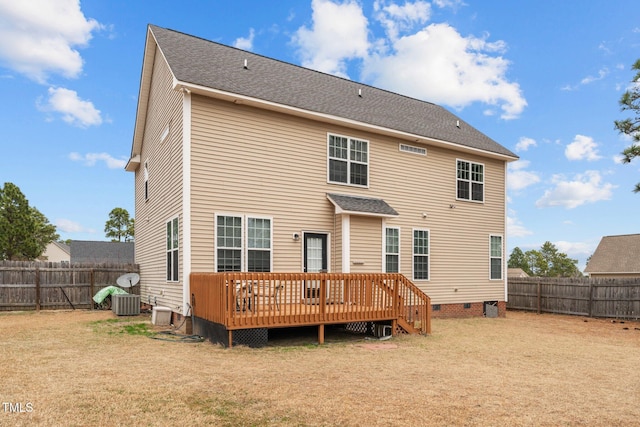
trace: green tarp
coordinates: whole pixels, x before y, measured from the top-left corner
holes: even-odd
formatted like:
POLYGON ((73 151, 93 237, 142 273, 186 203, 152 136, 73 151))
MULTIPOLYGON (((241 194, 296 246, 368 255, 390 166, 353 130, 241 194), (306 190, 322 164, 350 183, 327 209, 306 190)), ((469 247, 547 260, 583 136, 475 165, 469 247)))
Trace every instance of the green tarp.
POLYGON ((128 294, 127 292, 115 286, 109 286, 102 289, 96 293, 93 299, 97 304, 101 304, 104 300, 106 298, 111 295, 128 294))

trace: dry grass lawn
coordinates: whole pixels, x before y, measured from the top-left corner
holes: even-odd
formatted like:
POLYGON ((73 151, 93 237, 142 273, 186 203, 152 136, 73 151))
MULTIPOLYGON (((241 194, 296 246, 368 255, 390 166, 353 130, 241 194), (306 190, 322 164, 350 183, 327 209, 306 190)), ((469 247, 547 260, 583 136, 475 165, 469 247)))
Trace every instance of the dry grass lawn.
POLYGON ((417 426, 444 425, 482 426, 493 425, 526 426, 627 426, 640 424, 640 323, 511 312, 503 319, 434 320, 431 337, 401 336, 382 343, 351 336, 333 336, 327 331, 327 345, 314 345, 314 335, 281 341, 262 349, 235 348, 227 350, 210 343, 184 343, 155 340, 143 334, 151 328, 149 316, 119 318, 107 311, 65 311, 55 312, 0 314, 0 425, 132 426, 202 425, 221 426, 417 426))

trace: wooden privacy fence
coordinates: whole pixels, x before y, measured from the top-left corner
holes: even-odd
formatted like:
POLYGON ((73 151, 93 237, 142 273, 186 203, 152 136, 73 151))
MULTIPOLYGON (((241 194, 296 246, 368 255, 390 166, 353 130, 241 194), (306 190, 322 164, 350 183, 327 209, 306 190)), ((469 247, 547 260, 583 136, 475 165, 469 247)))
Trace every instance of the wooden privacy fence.
MULTIPOLYGON (((117 278, 123 274, 133 272, 139 272, 138 266, 130 264, 79 264, 40 262, 26 262, 0 261, 0 311, 53 309, 76 308, 93 309, 94 305, 92 298, 97 292, 105 287, 116 284, 117 278)), ((139 294, 140 285, 125 290, 129 293, 139 294)))
POLYGON ((596 317, 635 319, 640 318, 640 278, 609 279, 597 278, 508 278, 508 297, 507 308, 533 311, 596 317))

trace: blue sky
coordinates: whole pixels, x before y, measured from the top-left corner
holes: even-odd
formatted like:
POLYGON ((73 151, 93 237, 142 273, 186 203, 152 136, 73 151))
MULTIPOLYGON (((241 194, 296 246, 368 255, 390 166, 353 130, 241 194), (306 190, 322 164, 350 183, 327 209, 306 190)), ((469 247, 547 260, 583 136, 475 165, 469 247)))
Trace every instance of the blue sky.
POLYGON ((635 0, 597 1, 532 1, 444 0, 424 1, 360 0, 199 1, 61 0, 0 0, 0 118, 3 130, 0 161, 0 183, 13 182, 55 226, 63 239, 105 240, 104 225, 112 208, 123 207, 133 215, 133 175, 123 169, 130 153, 147 23, 158 25, 443 105, 521 157, 509 167, 508 255, 515 245, 526 251, 550 241, 578 262, 581 269, 603 235, 639 233, 640 195, 631 191, 640 178, 639 164, 621 165, 619 153, 632 142, 617 134, 612 121, 626 117, 617 104, 634 75, 629 66, 640 57, 640 6, 635 0))

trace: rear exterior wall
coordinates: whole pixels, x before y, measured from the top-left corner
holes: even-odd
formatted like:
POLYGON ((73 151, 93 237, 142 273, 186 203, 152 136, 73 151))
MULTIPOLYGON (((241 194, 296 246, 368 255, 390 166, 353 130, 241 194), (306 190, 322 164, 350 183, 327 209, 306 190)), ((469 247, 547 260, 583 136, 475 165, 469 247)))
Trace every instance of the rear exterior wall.
MULTIPOLYGON (((505 162, 476 154, 465 153, 426 144, 412 143, 373 133, 296 117, 194 95, 192 99, 191 170, 192 242, 192 271, 197 272, 215 271, 215 215, 219 213, 270 217, 273 225, 273 271, 302 272, 302 243, 292 238, 293 233, 320 232, 329 234, 329 272, 347 271, 342 264, 342 218, 325 196, 328 192, 383 199, 399 213, 398 217, 381 219, 361 216, 350 216, 350 272, 383 272, 383 225, 400 228, 400 272, 413 279, 413 229, 428 230, 430 235, 429 262, 429 280, 414 280, 415 284, 431 297, 434 304, 469 303, 505 300, 505 280, 490 280, 489 235, 502 235, 504 267, 505 225, 505 162), (358 138, 369 142, 369 184, 367 188, 327 183, 327 138, 329 133, 358 138), (484 164, 484 203, 456 200, 456 159, 484 164), (424 156, 399 151, 399 142, 425 148, 428 154, 424 156)), ((181 182, 179 175, 172 187, 181 182)))

